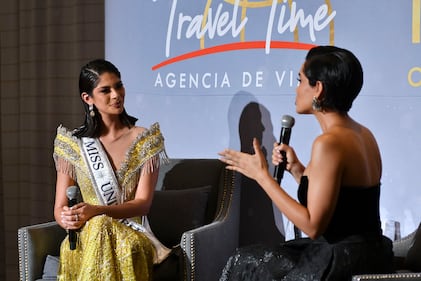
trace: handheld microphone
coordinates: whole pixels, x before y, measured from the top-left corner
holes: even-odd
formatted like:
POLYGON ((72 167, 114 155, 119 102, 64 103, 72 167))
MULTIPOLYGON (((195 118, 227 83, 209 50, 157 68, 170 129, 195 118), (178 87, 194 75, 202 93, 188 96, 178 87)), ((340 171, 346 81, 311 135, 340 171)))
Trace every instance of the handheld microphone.
MULTIPOLYGON (((69 208, 77 204, 78 199, 79 195, 80 192, 78 187, 76 186, 69 186, 66 191, 66 193, 68 200, 68 206, 69 208)), ((75 230, 68 230, 70 249, 71 250, 77 249, 76 248, 77 238, 77 234, 75 230)))
MULTIPOLYGON (((282 127, 280 135, 279 143, 285 144, 289 144, 291 134, 291 130, 295 123, 295 119, 292 116, 288 115, 283 115, 281 121, 282 127)), ((285 171, 287 162, 286 155, 285 151, 281 151, 281 154, 283 158, 283 162, 279 163, 279 165, 275 166, 273 178, 274 177, 277 181, 279 185, 283 177, 284 171, 285 171)))

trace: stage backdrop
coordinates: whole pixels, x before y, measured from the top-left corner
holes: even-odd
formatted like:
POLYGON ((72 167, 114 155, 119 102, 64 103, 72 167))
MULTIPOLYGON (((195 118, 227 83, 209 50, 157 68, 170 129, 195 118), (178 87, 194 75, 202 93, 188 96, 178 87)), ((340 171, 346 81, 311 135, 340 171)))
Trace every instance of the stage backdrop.
MULTIPOLYGON (((312 140, 321 132, 313 116, 297 116, 294 105, 297 74, 308 49, 314 45, 335 45, 352 50, 360 60, 364 69, 365 80, 363 88, 350 113, 357 120, 371 128, 377 138, 382 152, 384 168, 382 182, 381 207, 382 222, 393 220, 401 222, 401 235, 406 235, 417 227, 421 217, 421 124, 421 57, 420 28, 421 0, 386 1, 382 0, 356 0, 352 1, 326 0, 289 1, 229 0, 107 0, 106 5, 106 57, 120 68, 126 91, 126 110, 139 118, 139 125, 148 126, 154 122, 159 122, 166 141, 167 151, 170 157, 217 158, 217 152, 227 147, 249 150, 252 136, 261 139, 269 155, 274 141, 279 138, 281 115, 290 114, 296 119, 290 143, 294 146, 304 163, 308 160, 312 140)), ((287 175, 282 182, 289 193, 295 197, 297 184, 287 175)))

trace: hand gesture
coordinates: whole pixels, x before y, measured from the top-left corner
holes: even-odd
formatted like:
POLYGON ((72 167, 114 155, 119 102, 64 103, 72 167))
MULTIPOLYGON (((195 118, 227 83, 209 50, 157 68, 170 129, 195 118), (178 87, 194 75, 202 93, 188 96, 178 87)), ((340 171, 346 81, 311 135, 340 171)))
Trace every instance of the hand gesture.
POLYGON ((248 177, 257 181, 261 178, 268 174, 268 166, 264 155, 261 148, 258 140, 254 137, 253 142, 254 154, 250 154, 230 149, 226 149, 218 154, 221 156, 220 160, 228 165, 226 168, 232 170, 239 172, 248 177))

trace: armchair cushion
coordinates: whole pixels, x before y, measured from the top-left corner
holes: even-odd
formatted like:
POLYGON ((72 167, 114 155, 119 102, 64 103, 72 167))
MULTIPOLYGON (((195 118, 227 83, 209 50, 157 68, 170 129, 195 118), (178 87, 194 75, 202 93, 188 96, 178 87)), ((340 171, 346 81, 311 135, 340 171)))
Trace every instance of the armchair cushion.
POLYGON ((204 186, 202 187, 183 189, 172 189, 155 191, 153 202, 149 212, 148 217, 151 228, 155 235, 162 243, 168 247, 172 247, 180 243, 181 236, 186 231, 196 228, 205 224, 205 216, 209 194, 211 191, 211 186, 204 186))
POLYGON ((47 255, 43 270, 42 280, 55 280, 57 279, 57 275, 59 264, 59 257, 50 255, 47 255))
POLYGON ((421 224, 420 224, 413 239, 413 243, 411 247, 409 248, 406 259, 406 267, 412 271, 415 272, 421 272, 421 224))

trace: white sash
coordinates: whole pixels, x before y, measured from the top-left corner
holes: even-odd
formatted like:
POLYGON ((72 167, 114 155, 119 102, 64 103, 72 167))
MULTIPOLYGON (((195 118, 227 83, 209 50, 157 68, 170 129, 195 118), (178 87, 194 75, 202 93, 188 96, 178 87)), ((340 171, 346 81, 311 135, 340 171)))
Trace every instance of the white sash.
MULTIPOLYGON (((105 151, 98 139, 83 137, 80 144, 81 150, 88 168, 92 183, 98 199, 102 205, 113 205, 120 204, 122 200, 120 195, 120 191, 116 177, 105 151)), ((142 216, 142 224, 128 218, 118 220, 135 230, 144 233, 151 241, 156 251, 156 255, 154 257, 154 263, 157 264, 161 262, 170 254, 171 250, 163 245, 154 235, 150 227, 146 216, 142 216)))

